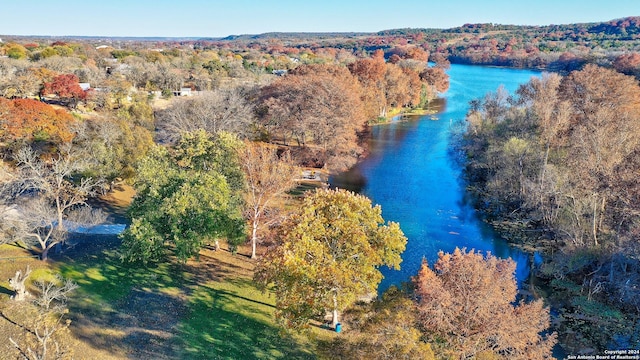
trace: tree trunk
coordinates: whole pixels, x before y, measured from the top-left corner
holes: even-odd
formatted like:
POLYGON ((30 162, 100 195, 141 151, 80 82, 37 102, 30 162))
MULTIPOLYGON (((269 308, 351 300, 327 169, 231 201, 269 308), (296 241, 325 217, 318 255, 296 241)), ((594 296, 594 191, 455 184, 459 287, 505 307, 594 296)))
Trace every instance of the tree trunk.
MULTIPOLYGON (((543 162, 540 174, 539 183, 539 206, 544 209, 546 205, 545 206, 544 195, 545 187, 544 183, 545 179, 546 169, 548 162, 550 147, 549 143, 547 143, 543 162)), ((546 225, 551 225, 551 217, 544 215, 543 217, 546 221, 546 225)))
POLYGON ((63 220, 63 210, 61 207, 60 201, 59 197, 56 197, 56 205, 57 217, 58 221, 57 226, 56 226, 59 231, 64 231, 63 220))
POLYGON ((593 219, 592 228, 594 243, 595 246, 598 246, 598 238, 597 217, 597 202, 598 204, 597 194, 594 194, 593 207, 593 219))
POLYGON ((48 260, 48 253, 51 247, 49 246, 45 246, 47 247, 44 247, 42 252, 41 255, 41 261, 45 261, 48 260))
POLYGON ((251 258, 254 259, 257 257, 256 253, 257 241, 257 237, 258 221, 257 217, 254 217, 252 231, 252 251, 251 258))
POLYGON ((334 307, 332 317, 332 325, 335 330, 339 322, 338 313, 337 305, 338 307, 337 300, 337 294, 335 294, 333 295, 333 299, 334 307))
POLYGON ((30 295, 26 289, 25 282, 31 273, 31 269, 28 265, 26 270, 23 275, 22 270, 18 270, 13 278, 9 279, 9 284, 11 288, 15 291, 15 295, 10 298, 16 301, 23 301, 27 299, 30 295))

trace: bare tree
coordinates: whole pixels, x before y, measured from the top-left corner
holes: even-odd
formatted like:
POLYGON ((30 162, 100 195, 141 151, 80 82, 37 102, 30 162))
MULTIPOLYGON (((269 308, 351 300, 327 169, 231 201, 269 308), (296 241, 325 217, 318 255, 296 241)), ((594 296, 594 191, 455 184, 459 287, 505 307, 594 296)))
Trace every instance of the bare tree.
MULTIPOLYGON (((70 320, 64 318, 68 311, 66 304, 68 294, 78 287, 75 283, 63 279, 58 275, 54 282, 42 281, 35 282, 41 292, 32 304, 24 304, 23 306, 10 308, 10 314, 20 313, 21 317, 29 320, 20 325, 24 330, 24 336, 20 339, 9 338, 9 342, 15 347, 21 359, 32 360, 65 359, 71 356, 68 344, 62 341, 64 333, 69 331, 70 320)), ((1 314, 6 318, 6 314, 1 314)))
POLYGON ((32 360, 66 359, 68 354, 68 350, 66 346, 60 342, 56 335, 68 330, 70 323, 70 319, 64 319, 64 313, 37 312, 31 319, 31 324, 22 326, 27 329, 25 340, 19 342, 10 337, 9 341, 16 349, 20 355, 19 359, 32 360))
POLYGON ((26 269, 23 274, 22 270, 18 270, 13 278, 9 279, 9 284, 11 288, 15 291, 15 295, 11 298, 16 301, 23 301, 30 297, 29 293, 26 289, 25 281, 28 279, 32 271, 28 265, 26 269))
POLYGON ((3 202, 0 202, 0 244, 7 244, 22 240, 21 236, 24 232, 24 222, 20 213, 15 205, 7 205, 3 202))
POLYGON ((248 187, 248 191, 246 196, 247 216, 251 222, 252 228, 251 240, 252 246, 252 251, 251 258, 256 258, 256 248, 258 240, 258 232, 266 210, 268 209, 273 200, 294 186, 294 179, 296 168, 292 163, 291 159, 288 153, 280 157, 277 154, 277 149, 248 143, 243 150, 241 157, 242 159, 242 166, 248 187))
POLYGON ((15 191, 15 183, 16 177, 14 173, 8 169, 4 162, 0 162, 0 244, 12 243, 21 240, 21 236, 24 232, 24 223, 21 215, 16 206, 11 201, 13 194, 15 191))
POLYGON ((42 67, 62 74, 67 73, 73 73, 77 69, 83 68, 83 64, 81 58, 70 57, 52 56, 39 61, 36 66, 42 67))
POLYGON ((64 279, 58 274, 57 274, 54 281, 36 280, 35 284, 40 293, 40 295, 33 302, 47 311, 52 310, 58 312, 63 312, 66 307, 66 304, 68 299, 67 295, 78 288, 78 285, 69 279, 64 279))
POLYGON ((49 251, 57 245, 64 243, 67 234, 67 230, 64 226, 58 226, 56 210, 46 198, 41 196, 23 196, 17 199, 21 203, 19 210, 22 216, 22 228, 25 232, 21 235, 28 243, 36 245, 41 249, 41 260, 47 260, 49 251))
POLYGON ((173 106, 159 113, 157 117, 157 123, 163 138, 175 141, 183 132, 191 132, 201 129, 213 134, 222 131, 232 132, 242 137, 247 137, 253 118, 253 109, 238 89, 231 90, 216 90, 209 92, 204 92, 197 96, 189 98, 177 99, 173 106))
POLYGON ((19 150, 15 156, 22 176, 21 181, 23 192, 21 209, 28 229, 26 235, 36 240, 42 250, 42 260, 46 260, 50 249, 55 245, 63 242, 69 229, 65 225, 65 218, 72 209, 87 205, 85 202, 88 197, 97 194, 103 182, 99 179, 79 177, 78 173, 86 167, 80 154, 75 153, 68 149, 61 151, 57 157, 45 162, 36 155, 31 148, 26 147, 19 150))

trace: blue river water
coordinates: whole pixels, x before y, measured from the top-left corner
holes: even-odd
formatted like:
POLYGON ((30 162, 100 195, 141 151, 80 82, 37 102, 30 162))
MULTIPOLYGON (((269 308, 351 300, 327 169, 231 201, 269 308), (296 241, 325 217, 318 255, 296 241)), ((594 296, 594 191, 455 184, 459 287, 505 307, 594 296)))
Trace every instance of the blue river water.
POLYGON ((384 220, 398 222, 408 239, 400 271, 395 271, 385 267, 381 269, 384 279, 379 287, 380 293, 392 285, 398 285, 416 275, 424 258, 432 265, 439 251, 451 252, 457 247, 489 252, 501 258, 512 258, 517 264, 516 276, 520 283, 529 276, 531 256, 510 246, 485 224, 468 201, 465 186, 461 179, 461 167, 450 152, 451 133, 456 123, 464 120, 471 100, 483 97, 487 92, 495 92, 501 85, 510 92, 540 73, 536 71, 463 65, 452 65, 448 72, 450 77, 450 88, 443 96, 441 111, 433 116, 412 117, 373 127, 369 146, 370 154, 352 169, 329 179, 331 186, 349 189, 367 195, 374 204, 381 204, 384 220))

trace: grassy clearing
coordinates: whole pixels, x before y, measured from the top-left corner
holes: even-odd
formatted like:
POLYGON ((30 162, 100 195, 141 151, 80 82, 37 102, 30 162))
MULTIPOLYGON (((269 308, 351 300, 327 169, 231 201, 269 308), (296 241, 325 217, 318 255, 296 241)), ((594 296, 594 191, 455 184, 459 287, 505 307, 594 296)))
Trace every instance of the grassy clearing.
MULTIPOLYGON (((131 358, 140 359, 278 359, 314 359, 315 342, 301 336, 281 335, 273 318, 274 298, 257 290, 252 281, 254 262, 245 255, 232 256, 228 251, 203 250, 198 261, 190 261, 185 264, 170 262, 144 268, 122 263, 117 252, 117 239, 95 239, 91 245, 75 248, 56 258, 48 266, 52 271, 56 271, 78 283, 79 287, 69 303, 69 316, 72 320, 71 334, 82 354, 91 354, 90 358, 113 359, 131 358)), ((332 332, 316 329, 316 337, 332 336, 332 332)), ((248 249, 240 248, 240 254, 248 253, 248 249)))
POLYGON ((189 359, 312 359, 316 357, 312 353, 315 346, 301 337, 296 338, 280 334, 273 321, 274 299, 257 291, 251 282, 244 278, 223 282, 212 282, 199 288, 190 299, 189 312, 181 324, 179 337, 183 345, 180 358, 189 359))
MULTIPOLYGON (((17 270, 25 270, 28 265, 33 271, 27 283, 30 293, 36 293, 33 283, 37 280, 53 280, 53 276, 57 271, 55 261, 44 262, 32 257, 32 251, 13 245, 1 245, 0 250, 0 279, 4 279, 0 283, 0 339, 6 339, 11 338, 23 344, 26 338, 23 326, 29 327, 32 322, 28 315, 32 310, 27 305, 9 300, 12 293, 7 280, 10 277, 14 276, 17 270)), ((61 341, 73 349, 73 359, 96 359, 107 360, 124 358, 121 353, 117 357, 109 351, 93 347, 91 343, 83 341, 70 333, 63 333, 61 341)), ((17 352, 8 341, 1 341, 0 346, 0 359, 17 359, 17 352)), ((72 323, 72 328, 77 324, 72 323)))
MULTIPOLYGON (((53 254, 50 261, 42 262, 32 256, 29 250, 13 245, 0 245, 0 277, 0 297, 0 315, 12 313, 14 304, 9 299, 11 293, 7 279, 28 265, 33 269, 31 280, 51 278, 56 272, 80 285, 69 301, 70 330, 64 341, 74 348, 74 359, 85 359, 314 359, 317 341, 334 337, 334 332, 314 328, 310 337, 281 333, 274 320, 274 297, 259 291, 252 283, 255 262, 247 257, 251 250, 243 246, 235 257, 227 251, 202 250, 199 260, 181 264, 174 261, 146 267, 121 263, 118 252, 119 240, 114 236, 91 236, 77 241, 77 245, 61 254, 53 254)), ((8 317, 0 316, 0 338, 19 338, 24 331, 19 325, 29 320, 16 315, 8 317)), ((319 186, 315 183, 304 183, 281 200, 291 207, 304 191, 319 186)), ((13 349, 8 342, 0 343, 0 359, 15 358, 13 349)), ((116 205, 120 210, 125 209, 128 204, 124 201, 116 205)), ((116 213, 114 209, 108 208, 109 213, 116 213)), ((131 192, 125 188, 122 193, 131 192)))

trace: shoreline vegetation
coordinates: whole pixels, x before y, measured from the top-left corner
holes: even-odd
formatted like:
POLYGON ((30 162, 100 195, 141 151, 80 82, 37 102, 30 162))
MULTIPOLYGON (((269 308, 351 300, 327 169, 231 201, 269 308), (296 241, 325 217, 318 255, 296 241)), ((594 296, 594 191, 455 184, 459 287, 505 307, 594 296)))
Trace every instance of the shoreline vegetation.
POLYGON ((417 117, 431 115, 431 120, 437 120, 437 118, 434 119, 434 115, 440 111, 436 109, 426 108, 428 109, 406 109, 390 111, 385 117, 378 117, 377 119, 369 121, 368 124, 369 126, 382 125, 391 123, 402 119, 406 116, 417 117))
POLYGON ((459 149, 466 154, 465 175, 468 187, 485 219, 515 246, 542 251, 545 260, 535 273, 539 285, 537 289, 557 311, 554 321, 560 341, 567 353, 576 353, 582 349, 633 348, 640 345, 640 309, 639 304, 640 262, 637 256, 637 214, 635 197, 639 190, 637 182, 626 180, 638 171, 637 153, 640 143, 636 127, 639 120, 637 108, 640 88, 635 77, 593 64, 565 75, 545 74, 523 85, 513 96, 498 92, 489 94, 475 105, 467 115, 467 131, 457 140, 459 149))

